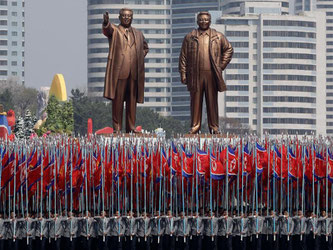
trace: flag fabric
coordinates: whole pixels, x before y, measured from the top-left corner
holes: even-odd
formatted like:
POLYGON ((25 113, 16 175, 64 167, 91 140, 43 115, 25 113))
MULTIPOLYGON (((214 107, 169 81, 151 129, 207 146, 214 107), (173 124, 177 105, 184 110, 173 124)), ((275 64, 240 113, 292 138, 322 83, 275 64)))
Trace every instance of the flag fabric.
POLYGON ((220 180, 224 178, 226 174, 226 169, 220 161, 211 153, 210 154, 210 167, 211 169, 210 174, 212 179, 216 180, 220 180))

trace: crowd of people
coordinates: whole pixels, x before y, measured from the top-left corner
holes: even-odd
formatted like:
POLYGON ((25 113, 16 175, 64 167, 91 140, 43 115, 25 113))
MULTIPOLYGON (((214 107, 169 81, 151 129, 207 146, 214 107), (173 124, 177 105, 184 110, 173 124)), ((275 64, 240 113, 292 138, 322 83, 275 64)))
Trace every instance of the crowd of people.
POLYGON ((302 210, 294 210, 291 216, 287 211, 277 214, 272 210, 262 209, 250 210, 240 213, 235 210, 232 213, 221 208, 219 212, 204 211, 200 209, 185 216, 183 212, 173 215, 169 209, 166 214, 154 214, 142 213, 138 215, 129 210, 127 214, 122 215, 117 211, 112 215, 107 211, 103 211, 98 215, 93 215, 89 212, 69 212, 64 211, 59 215, 51 212, 44 215, 34 213, 26 215, 11 213, 9 217, 1 213, 0 224, 0 249, 133 249, 332 249, 332 238, 333 220, 331 212, 322 211, 319 217, 314 213, 308 210, 303 216, 302 210))

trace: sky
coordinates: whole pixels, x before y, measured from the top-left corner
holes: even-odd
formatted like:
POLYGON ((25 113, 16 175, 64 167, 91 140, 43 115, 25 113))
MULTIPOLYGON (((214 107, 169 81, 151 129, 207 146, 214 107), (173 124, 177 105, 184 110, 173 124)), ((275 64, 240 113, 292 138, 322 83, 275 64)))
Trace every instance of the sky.
POLYGON ((25 82, 26 86, 38 88, 42 86, 50 86, 54 75, 60 73, 64 75, 68 95, 72 88, 79 88, 86 91, 87 81, 87 0, 27 0, 25 3, 25 82))

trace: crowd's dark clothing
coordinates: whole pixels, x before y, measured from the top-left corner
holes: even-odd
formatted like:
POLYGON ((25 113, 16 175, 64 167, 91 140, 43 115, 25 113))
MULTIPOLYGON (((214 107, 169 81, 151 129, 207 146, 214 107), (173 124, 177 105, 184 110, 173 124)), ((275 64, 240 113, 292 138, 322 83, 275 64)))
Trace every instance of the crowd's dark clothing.
POLYGON ((322 218, 311 217, 311 218, 279 216, 273 217, 269 216, 229 217, 224 216, 220 217, 170 217, 166 216, 156 217, 103 217, 97 216, 88 218, 80 217, 58 217, 54 219, 0 219, 0 250, 33 249, 45 249, 49 250, 58 249, 74 250, 95 249, 155 249, 159 250, 166 249, 207 249, 211 250, 218 249, 282 249, 286 250, 297 249, 332 249, 332 219, 326 217, 322 218))

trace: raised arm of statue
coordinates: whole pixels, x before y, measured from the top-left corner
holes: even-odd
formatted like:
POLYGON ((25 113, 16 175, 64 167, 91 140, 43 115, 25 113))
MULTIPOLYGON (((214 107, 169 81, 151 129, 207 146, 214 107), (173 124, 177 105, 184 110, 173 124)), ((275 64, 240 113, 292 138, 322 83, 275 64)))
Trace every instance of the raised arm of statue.
POLYGON ((103 13, 103 33, 106 37, 110 38, 111 37, 113 33, 113 29, 112 26, 109 21, 109 13, 107 12, 106 11, 104 15, 103 13))

